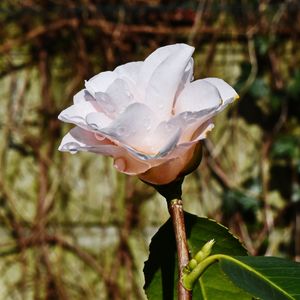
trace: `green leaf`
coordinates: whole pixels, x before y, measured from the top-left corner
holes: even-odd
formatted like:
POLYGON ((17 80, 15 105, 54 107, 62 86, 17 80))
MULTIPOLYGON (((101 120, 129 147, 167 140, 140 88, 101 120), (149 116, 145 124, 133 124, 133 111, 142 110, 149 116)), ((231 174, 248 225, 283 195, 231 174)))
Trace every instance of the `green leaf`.
MULTIPOLYGON (((177 298, 177 265, 176 248, 172 224, 169 219, 159 230, 152 239, 150 246, 150 253, 148 261, 145 262, 144 272, 145 278, 145 284, 144 288, 149 300, 172 300, 177 298)), ((189 248, 193 257, 203 246, 208 240, 215 239, 216 242, 212 250, 212 254, 221 253, 231 255, 247 255, 246 251, 237 239, 233 235, 229 233, 227 228, 213 221, 206 218, 201 218, 185 212, 185 221, 189 248)), ((200 299, 213 300, 224 299, 241 300, 252 299, 250 296, 231 283, 218 266, 213 266, 208 269, 201 278, 198 285, 193 292, 193 299, 200 299)))
POLYGON ((256 297, 266 300, 300 299, 300 264, 295 262, 286 260, 281 258, 271 257, 224 257, 219 260, 219 263, 222 269, 231 280, 238 286, 256 297))

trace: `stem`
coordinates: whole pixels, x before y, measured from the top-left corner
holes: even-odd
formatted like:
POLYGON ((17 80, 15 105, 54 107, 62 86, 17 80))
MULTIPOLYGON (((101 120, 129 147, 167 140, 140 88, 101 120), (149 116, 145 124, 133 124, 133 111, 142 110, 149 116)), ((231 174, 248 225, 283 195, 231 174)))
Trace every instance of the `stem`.
POLYGON ((173 224, 176 242, 178 258, 178 268, 179 268, 178 272, 179 276, 178 285, 178 300, 188 300, 192 299, 192 293, 183 287, 182 283, 183 271, 184 267, 188 264, 189 260, 189 255, 186 236, 183 208, 182 205, 182 200, 174 199, 169 202, 169 210, 173 224))

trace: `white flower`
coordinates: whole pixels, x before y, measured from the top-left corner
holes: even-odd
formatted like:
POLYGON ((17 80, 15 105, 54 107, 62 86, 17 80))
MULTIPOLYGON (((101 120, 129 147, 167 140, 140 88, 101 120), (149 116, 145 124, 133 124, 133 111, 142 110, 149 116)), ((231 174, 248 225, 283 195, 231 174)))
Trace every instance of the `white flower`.
POLYGON ((176 44, 159 48, 143 61, 133 62, 119 66, 113 71, 102 72, 85 82, 85 88, 74 96, 74 104, 60 113, 59 119, 77 125, 62 140, 59 150, 74 153, 78 151, 88 151, 114 157, 114 166, 121 172, 132 175, 138 175, 141 179, 154 184, 166 184, 185 174, 187 169, 191 170, 191 164, 199 155, 198 142, 206 137, 207 132, 213 128, 212 117, 222 110, 239 96, 232 87, 222 80, 217 78, 207 78, 193 81, 193 61, 192 56, 194 48, 185 44, 176 44))

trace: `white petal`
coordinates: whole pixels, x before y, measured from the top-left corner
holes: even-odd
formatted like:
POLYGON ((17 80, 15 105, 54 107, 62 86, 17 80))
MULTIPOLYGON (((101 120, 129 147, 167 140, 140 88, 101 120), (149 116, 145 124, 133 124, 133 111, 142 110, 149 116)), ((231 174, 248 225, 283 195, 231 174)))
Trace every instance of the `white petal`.
POLYGON ((220 106, 222 102, 221 96, 217 88, 213 85, 206 81, 202 79, 203 80, 197 80, 189 84, 187 84, 176 100, 175 109, 175 115, 183 112, 194 112, 212 108, 220 106))
POLYGON ((138 62, 133 62, 127 63, 123 65, 118 66, 114 71, 120 78, 124 78, 124 77, 130 80, 134 83, 136 83, 137 82, 139 73, 143 64, 143 62, 141 61, 136 61, 138 62))
POLYGON ((149 152, 155 154, 154 158, 162 157, 166 155, 175 148, 180 138, 181 134, 181 127, 177 126, 174 124, 167 122, 163 121, 165 122, 160 123, 154 131, 150 132, 148 136, 149 152))
POLYGON ((101 112, 92 112, 86 116, 86 122, 90 128, 91 130, 95 130, 98 131, 102 128, 108 127, 112 122, 112 119, 111 119, 105 114, 101 112))
POLYGON ((91 94, 85 89, 82 89, 82 90, 78 92, 78 93, 73 96, 73 102, 74 104, 78 104, 82 102, 91 101, 95 100, 91 94))
POLYGON ((147 152, 148 138, 147 140, 148 133, 156 127, 158 123, 158 121, 154 113, 145 105, 141 103, 132 103, 109 127, 101 129, 101 132, 111 137, 115 141, 128 145, 138 150, 147 152))
POLYGON ((88 127, 87 126, 86 121, 86 116, 91 113, 99 111, 98 110, 98 104, 94 101, 87 101, 85 102, 79 102, 78 104, 74 104, 61 112, 58 117, 60 120, 68 123, 72 123, 84 128, 88 127))
POLYGON ((167 56, 157 67, 153 72, 148 83, 146 88, 145 103, 154 111, 162 117, 160 118, 167 119, 170 117, 173 107, 175 96, 177 91, 179 87, 186 68, 193 52, 194 48, 184 44, 181 44, 174 48, 170 55, 167 56))
POLYGON ((144 90, 146 88, 151 77, 153 73, 158 66, 163 61, 171 54, 176 50, 178 49, 178 44, 174 44, 176 45, 170 45, 158 48, 146 58, 141 68, 138 79, 138 86, 142 86, 144 90))
POLYGON ((212 78, 208 78, 202 79, 208 82, 217 88, 221 96, 222 101, 227 105, 227 104, 232 102, 239 97, 238 96, 238 95, 234 89, 222 79, 216 78, 210 77, 212 78))
POLYGON ((193 58, 190 58, 189 62, 187 65, 181 80, 178 87, 175 97, 176 100, 178 96, 185 87, 187 83, 188 84, 193 80, 193 76, 194 62, 193 58))
POLYGON ((181 48, 192 48, 193 51, 195 49, 194 48, 184 44, 173 44, 175 45, 170 45, 158 48, 146 58, 141 68, 139 75, 138 81, 138 85, 142 85, 145 89, 151 77, 158 66, 168 57, 173 54, 180 51, 181 48))
POLYGON ((120 171, 124 173, 132 175, 142 173, 146 171, 150 168, 150 164, 144 161, 139 160, 130 153, 124 148, 117 146, 106 139, 100 141, 96 139, 95 134, 75 126, 67 135, 65 135, 59 147, 59 151, 65 151, 75 153, 78 151, 87 151, 113 157, 115 160, 115 167, 120 171))
POLYGON ((107 89, 116 78, 117 80, 117 74, 111 71, 105 71, 107 72, 102 72, 96 75, 87 81, 85 82, 85 86, 91 95, 95 97, 95 94, 98 92, 105 92, 107 89))
POLYGON ((218 105, 218 107, 214 107, 205 109, 197 112, 186 112, 182 113, 176 117, 183 123, 182 128, 182 134, 179 143, 189 142, 190 141, 194 140, 194 136, 198 133, 199 136, 200 132, 199 130, 202 128, 205 129, 207 122, 216 114, 219 107, 218 105))
POLYGON ((102 107, 103 104, 104 111, 105 111, 109 114, 116 116, 124 111, 128 106, 134 102, 134 97, 131 92, 128 85, 124 80, 120 79, 116 79, 108 88, 104 96, 103 93, 96 93, 96 99, 102 107))
POLYGON ((75 127, 71 129, 69 133, 68 133, 64 136, 58 149, 61 151, 69 151, 73 152, 78 151, 83 147, 90 146, 88 147, 94 146, 101 145, 101 142, 95 138, 95 134, 86 130, 82 129, 79 127, 75 127))

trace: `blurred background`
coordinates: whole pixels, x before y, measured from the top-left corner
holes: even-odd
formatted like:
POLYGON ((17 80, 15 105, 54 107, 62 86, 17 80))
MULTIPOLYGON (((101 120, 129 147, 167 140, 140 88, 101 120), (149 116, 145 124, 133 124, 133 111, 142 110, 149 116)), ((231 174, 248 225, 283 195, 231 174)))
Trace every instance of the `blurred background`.
POLYGON ((57 148, 63 135, 72 127, 57 120, 59 112, 71 104, 73 95, 85 86, 83 81, 104 70, 110 70, 123 63, 136 60, 142 60, 159 46, 180 42, 195 46, 195 78, 214 76, 222 78, 235 87, 241 99, 216 118, 216 127, 204 144, 204 156, 199 169, 187 177, 184 183, 184 207, 188 212, 215 219, 228 227, 244 244, 251 255, 274 255, 300 260, 300 252, 300 3, 296 0, 285 1, 231 0, 182 1, 154 0, 145 1, 35 0, 1 0, 0 7, 0 300, 38 299, 145 299, 143 291, 143 263, 148 254, 148 245, 153 234, 168 218, 166 203, 155 191, 135 178, 118 173, 113 169, 111 159, 87 153, 74 155, 58 152, 57 148))

